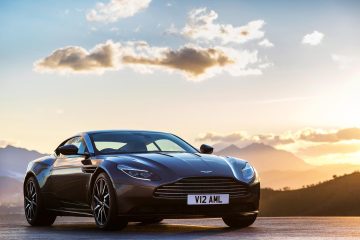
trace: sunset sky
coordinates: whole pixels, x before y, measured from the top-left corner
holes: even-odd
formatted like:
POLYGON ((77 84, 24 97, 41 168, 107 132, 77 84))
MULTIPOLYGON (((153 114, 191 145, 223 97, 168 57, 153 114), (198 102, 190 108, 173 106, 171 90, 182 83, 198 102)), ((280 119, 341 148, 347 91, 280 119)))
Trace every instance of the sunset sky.
POLYGON ((65 138, 82 131, 100 129, 138 129, 157 130, 175 133, 197 146, 204 142, 223 145, 236 144, 241 147, 252 142, 261 142, 290 151, 312 164, 339 163, 360 163, 360 2, 331 0, 315 1, 209 1, 103 0, 103 4, 96 1, 28 1, 6 0, 0 3, 1 36, 0 41, 0 147, 10 144, 49 153, 65 138))

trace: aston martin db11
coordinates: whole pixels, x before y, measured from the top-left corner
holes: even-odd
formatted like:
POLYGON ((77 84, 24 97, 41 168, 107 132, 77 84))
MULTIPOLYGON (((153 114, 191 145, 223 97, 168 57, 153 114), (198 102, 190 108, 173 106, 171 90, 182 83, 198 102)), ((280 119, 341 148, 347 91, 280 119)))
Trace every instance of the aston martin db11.
POLYGON ((78 134, 62 142, 51 155, 37 159, 29 163, 24 181, 24 206, 26 219, 31 226, 48 226, 53 224, 57 216, 75 216, 94 217, 97 226, 102 229, 124 228, 130 222, 141 222, 145 224, 153 224, 161 222, 164 218, 193 218, 220 217, 229 227, 242 228, 251 225, 257 217, 259 205, 260 187, 259 179, 255 170, 248 162, 233 157, 212 155, 213 148, 204 144, 198 150, 177 136, 167 133, 147 131, 91 131, 78 134))

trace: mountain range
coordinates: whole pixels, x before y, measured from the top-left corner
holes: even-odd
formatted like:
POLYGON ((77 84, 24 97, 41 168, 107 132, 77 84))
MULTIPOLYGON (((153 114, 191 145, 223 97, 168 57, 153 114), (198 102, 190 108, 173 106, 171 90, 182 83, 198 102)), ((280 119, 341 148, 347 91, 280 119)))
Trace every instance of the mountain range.
POLYGON ((12 146, 8 146, 4 148, 0 148, 0 206, 7 205, 17 205, 22 204, 22 182, 27 166, 30 161, 40 157, 45 156, 45 154, 42 154, 36 151, 31 151, 24 148, 20 148, 12 146))
POLYGON ((260 176, 262 187, 265 187, 277 189, 286 187, 291 189, 298 188, 331 179, 333 175, 341 175, 359 170, 360 170, 360 165, 342 164, 333 164, 317 166, 308 164, 303 160, 291 153, 283 150, 279 150, 271 146, 260 143, 253 143, 242 148, 240 148, 234 145, 231 145, 215 153, 216 154, 226 156, 232 156, 249 161, 257 170, 260 176))
POLYGON ((28 150, 24 148, 20 148, 9 145, 4 148, 0 148, 0 176, 6 176, 20 180, 22 180, 27 167, 28 163, 33 160, 40 157, 45 156, 45 155, 33 150, 28 150))
POLYGON ((237 157, 243 159, 249 160, 254 167, 260 172, 272 170, 304 170, 309 169, 314 166, 308 164, 304 161, 293 154, 289 152, 282 150, 274 149, 276 148, 260 143, 253 143, 243 148, 240 148, 235 145, 231 145, 215 153, 220 155, 237 157))
POLYGON ((14 205, 17 206, 21 205, 23 200, 22 193, 22 182, 16 179, 9 177, 4 176, 0 176, 0 206, 10 206, 14 205))

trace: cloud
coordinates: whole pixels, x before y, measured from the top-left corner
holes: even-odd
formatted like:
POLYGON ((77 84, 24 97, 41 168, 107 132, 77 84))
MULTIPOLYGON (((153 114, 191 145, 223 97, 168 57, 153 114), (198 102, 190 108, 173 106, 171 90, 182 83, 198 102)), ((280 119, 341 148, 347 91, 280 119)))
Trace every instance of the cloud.
POLYGON ((258 45, 264 47, 269 48, 274 46, 274 44, 267 39, 264 39, 258 43, 258 45))
POLYGON ((344 70, 350 68, 352 64, 354 61, 354 59, 350 57, 344 55, 332 54, 331 57, 332 60, 338 65, 339 69, 344 70))
POLYGON ((342 154, 358 152, 360 151, 360 144, 358 143, 346 144, 338 143, 336 144, 324 144, 312 146, 305 148, 299 149, 298 153, 302 155, 315 157, 313 156, 319 156, 333 154, 342 154))
POLYGON ((322 41, 324 37, 324 34, 320 32, 316 31, 312 31, 314 32, 307 34, 303 37, 302 42, 304 44, 306 44, 314 46, 319 45, 322 41))
POLYGON ((210 68, 217 67, 221 67, 229 64, 233 64, 235 62, 227 56, 224 51, 220 49, 212 48, 202 48, 190 46, 185 46, 185 47, 175 50, 168 49, 163 51, 160 57, 146 56, 137 55, 133 56, 124 56, 122 61, 126 64, 134 64, 160 66, 176 69, 183 71, 193 76, 197 76, 203 74, 210 68))
MULTIPOLYGON (((96 73, 101 74, 107 71, 113 71, 122 69, 126 67, 143 74, 161 70, 170 73, 176 72, 183 74, 187 80, 198 81, 209 78, 219 74, 226 73, 232 76, 262 75, 264 69, 273 65, 265 58, 259 58, 257 50, 242 49, 216 44, 202 44, 205 42, 190 43, 174 48, 158 46, 150 46, 146 41, 114 42, 110 40, 97 45, 92 49, 88 50, 80 46, 68 46, 56 50, 46 57, 34 62, 34 70, 41 73, 47 72, 66 73, 96 73)), ((214 22, 218 16, 215 11, 203 8, 191 11, 186 26, 180 31, 173 26, 169 29, 168 33, 182 34, 192 39, 199 39, 218 40, 222 43, 242 43, 254 39, 261 39, 265 33, 261 30, 265 22, 261 20, 251 21, 246 26, 235 27, 229 24, 219 24, 214 22)), ((88 12, 88 20, 110 22, 115 21, 119 18, 133 15, 138 11, 145 8, 150 4, 151 0, 146 1, 113 0, 106 4, 98 3, 96 8, 88 12)), ((268 48, 273 45, 269 40, 265 39, 258 44, 268 48)), ((110 31, 119 32, 118 27, 111 27, 110 31)), ((135 32, 141 28, 138 27, 135 32)))
POLYGON ((130 17, 134 15, 140 11, 147 8, 152 0, 112 0, 106 4, 101 2, 97 3, 95 8, 90 10, 86 15, 86 19, 89 21, 103 22, 107 23, 114 22, 122 18, 126 18, 130 17))
POLYGON ((261 30, 265 23, 263 20, 258 20, 252 21, 245 25, 236 27, 230 24, 223 24, 215 23, 219 15, 215 11, 202 8, 191 10, 188 16, 188 20, 185 26, 181 30, 173 31, 171 32, 180 32, 180 34, 186 37, 194 40, 198 40, 207 42, 215 40, 220 40, 223 44, 232 43, 244 43, 251 40, 255 39, 259 39, 263 37, 265 33, 261 30))
POLYGON ((360 128, 346 128, 344 129, 340 129, 337 133, 338 138, 342 140, 360 140, 360 128))
POLYGON ((221 134, 210 132, 205 133, 198 136, 194 141, 207 142, 212 144, 216 147, 222 149, 234 143, 236 146, 243 147, 253 143, 261 143, 275 147, 276 149, 283 150, 294 153, 308 162, 327 164, 332 163, 339 163, 352 162, 360 158, 360 128, 346 128, 330 130, 316 129, 307 128, 297 131, 291 131, 275 134, 270 133, 260 134, 250 134, 244 131, 235 132, 227 134, 221 134))
POLYGON ((119 44, 115 43, 111 41, 104 42, 106 43, 96 45, 94 48, 89 51, 81 47, 75 46, 70 46, 62 48, 56 50, 47 57, 39 60, 34 63, 34 70, 38 72, 58 72, 62 73, 73 72, 92 72, 101 73, 107 70, 112 70, 117 69, 119 65, 118 58, 118 54, 119 44))
POLYGON ((300 140, 312 142, 337 142, 338 140, 336 133, 337 132, 332 132, 323 130, 315 129, 307 129, 300 131, 298 134, 298 139, 300 140))
POLYGON ((293 138, 287 136, 275 135, 271 134, 267 134, 265 135, 256 135, 252 138, 257 142, 260 142, 265 144, 274 146, 278 145, 282 145, 291 144, 295 142, 293 138))
POLYGON ((207 133, 202 135, 195 139, 197 141, 203 141, 233 143, 243 142, 248 143, 254 143, 252 142, 263 143, 269 145, 275 146, 276 145, 281 145, 294 143, 294 139, 286 135, 282 136, 271 134, 264 134, 252 135, 252 136, 245 132, 237 132, 224 135, 209 132, 207 133))
POLYGON ((156 70, 164 70, 170 72, 175 71, 183 73, 188 79, 196 81, 211 77, 217 74, 225 72, 233 76, 258 75, 262 73, 262 60, 258 58, 257 51, 238 50, 233 48, 219 47, 206 48, 190 44, 174 49, 166 47, 154 47, 143 41, 134 42, 116 43, 109 41, 99 44, 89 51, 81 47, 73 46, 58 49, 48 56, 35 62, 34 67, 35 71, 40 72, 81 73, 102 73, 107 70, 118 70, 125 66, 133 69, 141 73, 150 73, 156 70))
POLYGON ((295 143, 301 141, 303 143, 307 142, 311 145, 312 144, 327 143, 335 143, 343 141, 356 140, 360 140, 360 128, 346 128, 334 130, 330 130, 314 129, 309 128, 293 132, 286 132, 279 134, 265 133, 267 134, 257 134, 251 135, 243 131, 226 134, 220 134, 209 132, 201 135, 195 140, 198 141, 225 142, 231 143, 242 142, 253 142, 262 143, 270 145, 285 145, 295 143))
POLYGON ((194 45, 186 45, 177 49, 150 47, 144 48, 139 51, 129 54, 123 56, 123 63, 133 65, 131 66, 138 65, 148 68, 149 71, 153 67, 165 70, 177 70, 185 74, 188 79, 199 80, 213 76, 222 72, 227 72, 231 75, 236 76, 252 75, 261 74, 261 70, 258 68, 252 68, 248 66, 259 62, 256 51, 250 52, 245 50, 241 51, 229 48, 216 47, 210 48, 205 48, 194 45))
POLYGON ((299 140, 301 140, 313 142, 336 142, 348 140, 360 140, 360 128, 343 128, 345 129, 341 129, 333 131, 316 130, 312 129, 305 130, 298 136, 299 140))
POLYGON ((230 143, 239 141, 247 139, 247 134, 243 132, 239 132, 233 133, 226 135, 222 135, 214 133, 209 132, 209 133, 204 134, 195 139, 197 140, 195 141, 202 141, 221 142, 230 142, 230 143))

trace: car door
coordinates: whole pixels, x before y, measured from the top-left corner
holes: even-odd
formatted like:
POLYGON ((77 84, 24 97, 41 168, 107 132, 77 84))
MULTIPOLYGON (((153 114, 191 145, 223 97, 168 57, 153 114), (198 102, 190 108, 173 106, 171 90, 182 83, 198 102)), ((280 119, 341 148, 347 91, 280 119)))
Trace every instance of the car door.
POLYGON ((87 147, 82 137, 78 136, 70 139, 61 146, 68 145, 73 145, 77 146, 79 150, 77 155, 66 155, 58 154, 50 176, 52 192, 60 208, 76 210, 86 210, 90 208, 87 197, 87 190, 91 175, 91 171, 86 171, 87 165, 90 161, 86 161, 84 154, 84 152, 87 152, 87 147))

